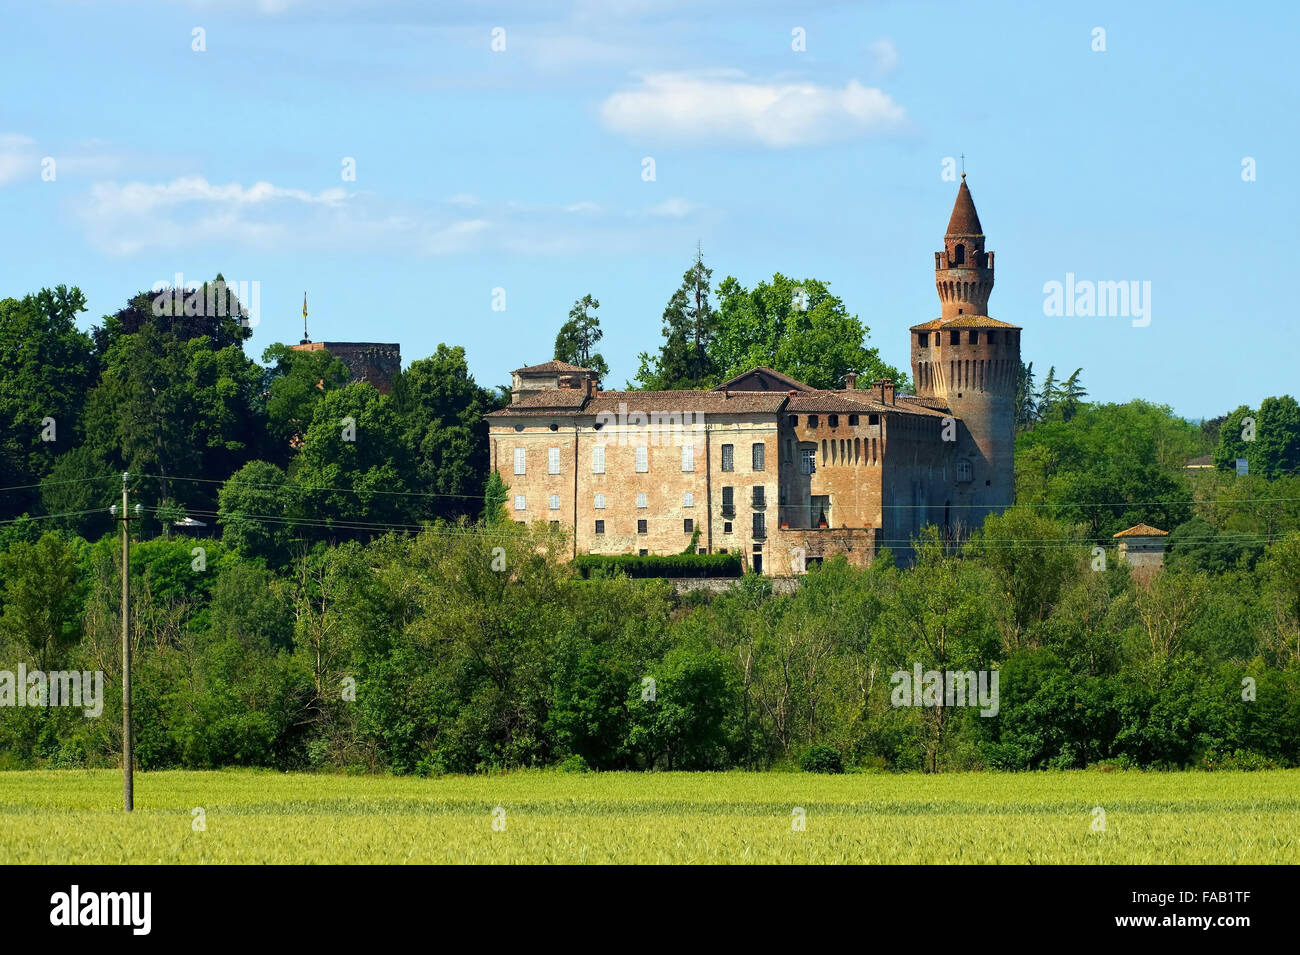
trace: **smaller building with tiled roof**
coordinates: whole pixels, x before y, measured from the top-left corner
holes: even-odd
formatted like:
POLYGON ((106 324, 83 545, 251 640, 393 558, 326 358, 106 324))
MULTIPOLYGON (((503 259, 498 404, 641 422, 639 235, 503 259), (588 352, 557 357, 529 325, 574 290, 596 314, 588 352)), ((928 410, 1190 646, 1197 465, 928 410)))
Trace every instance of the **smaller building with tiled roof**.
POLYGON ((1141 577, 1148 578, 1162 568, 1166 542, 1169 532, 1144 523, 1140 523, 1112 535, 1118 542, 1118 558, 1126 563, 1141 577))
POLYGON ((522 396, 534 392, 556 389, 575 390, 587 389, 589 383, 597 387, 599 383, 599 375, 597 371, 559 360, 552 360, 541 364, 518 368, 512 371, 512 399, 518 401, 522 396))

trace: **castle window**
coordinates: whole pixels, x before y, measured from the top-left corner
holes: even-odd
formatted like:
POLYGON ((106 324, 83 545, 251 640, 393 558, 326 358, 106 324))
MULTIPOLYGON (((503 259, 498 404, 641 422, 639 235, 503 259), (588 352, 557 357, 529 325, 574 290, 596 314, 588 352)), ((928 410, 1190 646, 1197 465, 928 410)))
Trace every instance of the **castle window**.
POLYGON ((683 507, 694 507, 694 497, 693 492, 688 491, 683 494, 683 507))
POLYGON ((517 511, 521 511, 526 510, 526 495, 516 495, 514 499, 514 509, 517 511))
POLYGON ((917 334, 918 344, 921 347, 928 347, 928 333, 923 332, 917 334))
POLYGON ((950 345, 960 345, 960 332, 954 330, 950 332, 950 345))
POLYGON ((838 427, 839 420, 838 419, 838 415, 834 414, 828 415, 828 423, 829 427, 833 429, 838 427))
POLYGON ((637 509, 643 509, 647 507, 647 495, 644 493, 637 493, 637 509))
POLYGON ((592 450, 592 474, 601 474, 605 473, 605 450, 604 446, 595 446, 592 450))
POLYGON ((808 428, 817 428, 819 425, 819 417, 816 415, 808 415, 808 428))
POLYGON ((968 333, 968 344, 974 345, 978 344, 978 332, 973 330, 968 333))
POLYGON ((798 415, 788 415, 788 424, 792 429, 798 426, 798 415))
POLYGON ((560 498, 558 494, 551 494, 549 497, 549 510, 558 510, 560 506, 560 498))
POLYGON ((752 506, 756 508, 760 508, 765 506, 765 486, 762 485, 752 486, 752 506))
POLYGON ((954 248, 952 260, 952 265, 961 265, 965 263, 966 257, 964 244, 957 244, 954 248))
POLYGON ((648 550, 643 548, 638 551, 639 556, 647 556, 648 554, 648 550))
POLYGON ((802 448, 800 458, 800 472, 805 475, 810 475, 816 472, 816 468, 815 457, 816 453, 815 448, 802 448))
POLYGON ((752 469, 755 471, 761 471, 765 470, 765 445, 762 443, 754 443, 752 446, 752 469))
POLYGON ((648 521, 644 519, 637 520, 637 530, 638 534, 646 534, 648 531, 648 521))
POLYGON ((548 448, 548 474, 555 475, 560 474, 560 448, 556 447, 548 448))
POLYGON ((683 529, 684 533, 691 534, 694 532, 694 523, 693 519, 683 519, 683 529))
POLYGON ((859 416, 855 414, 850 414, 848 422, 849 426, 854 427, 859 426, 859 416))
POLYGON ((765 521, 765 514, 761 512, 753 513, 752 529, 753 531, 753 538, 757 540, 766 538, 765 521))
POLYGON ((958 482, 970 482, 972 479, 972 466, 970 461, 966 460, 959 460, 956 465, 956 478, 958 482))
POLYGON ((526 475, 526 452, 524 448, 515 448, 513 456, 514 460, 514 475, 526 475))
POLYGON ((734 487, 727 486, 722 488, 722 513, 724 517, 734 516, 734 487))
POLYGON ((870 414, 868 420, 869 426, 879 426, 879 414, 870 414))
POLYGON ((603 535, 605 532, 605 522, 602 518, 602 520, 595 520, 595 533, 598 535, 603 535))
POLYGON ((637 445, 635 452, 635 468, 637 473, 644 473, 648 472, 648 447, 645 445, 637 445))
POLYGON ((559 521, 553 520, 549 522, 549 526, 552 531, 559 531, 559 521))
POLYGON ((686 444, 681 447, 681 472, 692 472, 694 469, 694 444, 686 444))
POLYGON ((594 505, 595 509, 604 509, 606 504, 605 499, 605 495, 602 493, 598 493, 594 495, 594 505))
MULTIPOLYGON (((733 532, 732 523, 730 522, 724 522, 723 529, 725 533, 729 534, 733 532)), ((721 552, 726 553, 725 549, 721 552)))
POLYGON ((734 445, 730 444, 723 444, 721 447, 721 461, 722 459, 721 470, 724 472, 734 471, 734 445))
POLYGON ((996 331, 990 331, 986 333, 987 337, 987 344, 995 344, 996 340, 996 331))

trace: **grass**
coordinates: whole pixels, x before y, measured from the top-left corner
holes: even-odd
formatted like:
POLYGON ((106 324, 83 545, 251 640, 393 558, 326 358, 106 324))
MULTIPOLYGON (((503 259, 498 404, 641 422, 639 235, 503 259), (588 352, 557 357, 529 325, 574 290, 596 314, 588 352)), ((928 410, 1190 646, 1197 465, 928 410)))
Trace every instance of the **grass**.
POLYGON ((1208 773, 1072 772, 1032 774, 864 775, 823 776, 791 773, 565 774, 547 771, 433 779, 287 774, 254 770, 137 773, 135 813, 121 813, 121 776, 114 771, 0 772, 0 863, 939 863, 1299 863, 1300 859, 1300 770, 1208 773), (806 812, 806 830, 792 831, 793 808, 806 812), (1094 807, 1105 809, 1105 832, 1093 832, 1094 807), (192 829, 192 809, 205 810, 206 831, 192 829), (505 808, 505 831, 492 830, 493 809, 505 808))

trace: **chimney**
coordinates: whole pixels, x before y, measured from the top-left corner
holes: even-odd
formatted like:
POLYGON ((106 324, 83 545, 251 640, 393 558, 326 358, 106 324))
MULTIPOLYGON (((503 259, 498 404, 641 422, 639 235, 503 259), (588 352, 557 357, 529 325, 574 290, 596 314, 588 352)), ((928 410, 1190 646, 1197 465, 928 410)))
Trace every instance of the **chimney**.
POLYGON ((857 373, 851 371, 846 373, 845 378, 845 390, 855 390, 856 388, 857 373))
POLYGON ((877 399, 881 404, 890 405, 895 405, 895 385, 892 379, 880 379, 876 381, 877 391, 877 399))
POLYGON ((590 377, 586 377, 583 382, 585 395, 589 398, 594 397, 596 393, 596 381, 590 377))

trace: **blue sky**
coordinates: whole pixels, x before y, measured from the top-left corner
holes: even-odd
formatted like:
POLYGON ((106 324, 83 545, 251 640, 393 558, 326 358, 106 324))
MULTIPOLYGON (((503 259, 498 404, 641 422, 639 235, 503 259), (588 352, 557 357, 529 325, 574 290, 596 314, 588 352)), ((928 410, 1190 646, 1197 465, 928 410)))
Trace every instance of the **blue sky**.
POLYGON ((1153 399, 1194 418, 1297 389, 1292 283, 1296 251, 1300 8, 1293 4, 1014 3, 608 0, 562 4, 316 0, 173 0, 169 2, 48 2, 6 7, 0 53, 6 96, 0 108, 0 296, 60 283, 80 285, 90 300, 86 326, 154 282, 212 277, 260 282, 260 320, 248 351, 301 337, 301 295, 309 293, 313 339, 400 341, 406 363, 445 343, 465 345, 474 376, 485 385, 507 382, 509 369, 547 359, 572 301, 588 291, 600 299, 611 388, 634 374, 637 352, 659 347, 661 311, 700 242, 714 273, 751 285, 775 272, 823 279, 871 329, 870 340, 892 364, 908 362, 907 327, 939 315, 932 272, 957 185, 943 177, 944 159, 961 155, 998 270, 990 314, 1025 327, 1022 351, 1038 372, 1079 368, 1094 400, 1153 399), (1045 282, 1150 281, 1150 319, 1044 315, 1045 282), (506 311, 492 311, 493 288, 505 288, 506 311), (356 181, 342 179, 344 157, 355 158, 356 181), (643 179, 643 158, 655 159, 655 181, 643 179), (53 182, 41 178, 45 158, 55 160, 53 182), (504 29, 505 51, 491 49, 496 28, 504 29))

